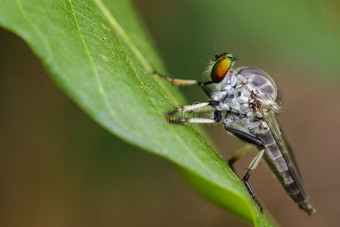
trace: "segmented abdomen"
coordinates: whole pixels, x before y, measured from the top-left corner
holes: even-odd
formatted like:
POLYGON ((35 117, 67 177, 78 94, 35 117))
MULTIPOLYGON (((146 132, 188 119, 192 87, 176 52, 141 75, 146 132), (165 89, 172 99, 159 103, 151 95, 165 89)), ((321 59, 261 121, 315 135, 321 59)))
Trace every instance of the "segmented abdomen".
POLYGON ((283 155, 272 134, 269 129, 268 132, 258 136, 264 142, 265 146, 265 150, 264 157, 267 163, 274 173, 280 182, 292 199, 298 203, 300 203, 306 200, 303 195, 297 184, 294 179, 289 169, 289 167, 283 155))

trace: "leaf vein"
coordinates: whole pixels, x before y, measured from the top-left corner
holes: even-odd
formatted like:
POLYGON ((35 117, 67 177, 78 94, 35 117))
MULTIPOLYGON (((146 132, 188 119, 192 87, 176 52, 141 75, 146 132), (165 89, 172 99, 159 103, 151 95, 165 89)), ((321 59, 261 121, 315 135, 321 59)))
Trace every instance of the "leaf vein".
POLYGON ((112 116, 117 115, 108 101, 106 94, 104 89, 99 75, 98 70, 95 64, 92 56, 89 50, 82 32, 76 15, 73 4, 72 0, 69 0, 70 6, 71 6, 72 14, 75 20, 76 25, 83 45, 87 56, 93 69, 93 71, 95 75, 99 93, 100 93, 103 98, 105 104, 109 111, 112 116))
POLYGON ((48 53, 47 59, 52 62, 53 57, 53 53, 51 48, 44 36, 43 34, 38 27, 31 19, 28 15, 23 6, 20 0, 16 0, 16 1, 18 5, 19 9, 22 13, 25 18, 34 30, 40 38, 45 46, 48 53))
MULTIPOLYGON (((103 0, 94 0, 95 3, 106 18, 114 29, 117 31, 120 36, 126 43, 135 54, 136 56, 144 67, 145 69, 148 73, 152 73, 154 69, 152 67, 139 50, 131 40, 119 24, 118 22, 107 8, 102 1, 103 0)), ((173 103, 177 103, 176 99, 173 95, 169 90, 166 85, 165 85, 163 80, 161 81, 157 78, 156 81, 162 88, 170 96, 173 103)))

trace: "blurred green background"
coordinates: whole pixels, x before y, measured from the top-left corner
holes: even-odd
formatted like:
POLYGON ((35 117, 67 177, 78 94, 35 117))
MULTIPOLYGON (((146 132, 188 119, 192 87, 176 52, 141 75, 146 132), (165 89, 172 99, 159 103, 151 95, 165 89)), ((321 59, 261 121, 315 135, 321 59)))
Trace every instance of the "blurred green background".
MULTIPOLYGON (((13 34, 0 29, 0 101, 1 105, 0 132, 1 151, 0 156, 0 226, 84 226, 244 226, 248 225, 201 198, 182 178, 180 172, 169 162, 131 146, 109 134, 98 126, 88 117, 55 86, 27 45, 13 34)), ((339 210, 340 198, 339 165, 340 99, 340 3, 336 1, 246 1, 162 0, 135 0, 136 6, 172 77, 200 79, 208 61, 212 59, 216 49, 218 53, 226 51, 234 53, 239 60, 236 66, 251 65, 267 71, 279 85, 285 106, 279 120, 293 148, 313 204, 318 212, 310 218, 291 201, 264 163, 257 169, 250 181, 260 200, 282 226, 336 226, 340 221, 339 210)), ((208 126, 207 130, 226 160, 244 143, 225 134, 223 127, 208 126)), ((207 99, 199 89, 181 87, 182 91, 187 95, 189 103, 207 99)), ((238 175, 242 176, 256 152, 252 152, 235 166, 238 175)))

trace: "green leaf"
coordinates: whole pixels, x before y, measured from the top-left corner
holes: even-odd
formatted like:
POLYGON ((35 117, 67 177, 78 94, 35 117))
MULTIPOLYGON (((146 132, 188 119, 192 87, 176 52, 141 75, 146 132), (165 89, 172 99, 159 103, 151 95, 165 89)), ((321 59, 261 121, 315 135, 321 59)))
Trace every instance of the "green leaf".
POLYGON ((89 1, 64 0, 52 1, 38 0, 6 1, 2 0, 0 11, 0 25, 16 33, 28 43, 42 61, 44 65, 58 86, 63 90, 86 112, 99 124, 111 132, 128 142, 168 159, 180 167, 196 187, 208 197, 228 210, 249 221, 253 222, 255 226, 273 225, 268 219, 266 215, 260 213, 241 182, 196 129, 186 125, 168 125, 164 120, 162 114, 185 102, 175 87, 170 86, 164 81, 150 74, 154 69, 161 72, 165 72, 164 68, 161 63, 129 1, 123 0, 95 0, 89 1))

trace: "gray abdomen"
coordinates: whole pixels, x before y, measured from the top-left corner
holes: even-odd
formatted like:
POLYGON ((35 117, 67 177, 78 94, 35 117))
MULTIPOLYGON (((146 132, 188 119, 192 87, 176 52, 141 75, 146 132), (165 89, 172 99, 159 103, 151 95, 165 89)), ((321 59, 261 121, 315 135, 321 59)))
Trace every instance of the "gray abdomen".
POLYGON ((267 163, 273 172, 292 199, 298 203, 300 203, 306 200, 302 194, 302 193, 294 179, 289 169, 289 167, 285 159, 270 130, 269 129, 266 133, 258 136, 265 144, 265 150, 264 157, 267 163))

